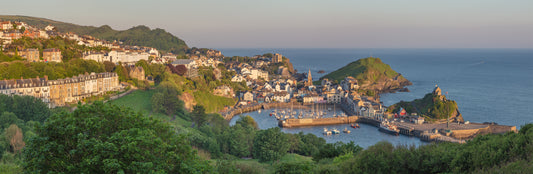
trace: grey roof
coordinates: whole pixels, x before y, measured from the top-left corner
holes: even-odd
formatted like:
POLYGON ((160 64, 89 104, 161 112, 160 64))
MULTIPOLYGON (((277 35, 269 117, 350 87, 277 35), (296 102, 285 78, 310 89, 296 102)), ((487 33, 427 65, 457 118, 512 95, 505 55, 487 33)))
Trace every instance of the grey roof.
POLYGON ((189 64, 194 61, 190 59, 178 59, 172 62, 173 65, 182 65, 189 64))

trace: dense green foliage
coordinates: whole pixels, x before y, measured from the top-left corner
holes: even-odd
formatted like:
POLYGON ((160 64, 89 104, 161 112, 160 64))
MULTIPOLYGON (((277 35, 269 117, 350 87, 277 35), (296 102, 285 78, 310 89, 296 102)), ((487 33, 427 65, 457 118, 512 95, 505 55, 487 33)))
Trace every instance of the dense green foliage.
POLYGON ((35 136, 34 129, 35 126, 40 124, 49 117, 51 113, 46 104, 39 99, 28 96, 9 96, 0 94, 0 173, 20 173, 22 169, 21 165, 23 161, 20 150, 28 140, 35 136))
POLYGON ((28 172, 35 172, 98 173, 152 173, 156 172, 175 173, 208 172, 209 168, 207 164, 198 159, 194 152, 183 136, 176 134, 167 124, 122 107, 97 102, 92 105, 79 105, 77 110, 72 113, 63 112, 50 117, 43 126, 37 128, 38 137, 30 140, 25 151, 25 167, 28 172))
POLYGON ((425 116, 435 119, 447 119, 449 115, 451 117, 455 116, 458 107, 456 102, 451 100, 446 100, 445 96, 437 96, 437 95, 431 93, 427 93, 422 99, 417 99, 413 101, 409 102, 402 101, 388 107, 388 112, 395 113, 399 111, 400 107, 404 108, 408 113, 417 113, 418 115, 425 116), (444 99, 441 101, 441 97, 444 99))
MULTIPOLYGON (((358 80, 358 83, 363 84, 372 84, 376 82, 381 79, 388 79, 393 78, 399 75, 397 72, 392 69, 389 65, 382 62, 381 59, 369 57, 370 58, 365 58, 352 62, 347 65, 320 78, 321 79, 326 78, 333 81, 341 82, 346 77, 351 76, 358 80)), ((403 76, 400 76, 400 78, 405 80, 403 76)))
POLYGON ((184 113, 183 106, 183 101, 182 101, 178 99, 179 92, 176 87, 172 84, 168 82, 162 82, 157 86, 156 91, 153 95, 151 99, 152 103, 152 109, 154 112, 158 112, 167 114, 169 116, 174 116, 174 114, 184 115, 182 114, 184 113))
MULTIPOLYGON (((0 113, 7 112, 11 112, 15 114, 18 118, 25 122, 32 121, 44 122, 50 115, 50 111, 47 105, 39 99, 31 96, 20 96, 16 95, 11 97, 6 95, 0 94, 0 113)), ((1 125, 5 123, 0 123, 1 125)))
POLYGON ((523 126, 519 133, 508 133, 504 135, 490 135, 480 136, 464 144, 443 143, 421 146, 417 148, 401 146, 395 147, 388 143, 382 142, 372 146, 340 164, 340 171, 352 173, 465 173, 485 171, 490 173, 490 170, 501 171, 500 166, 511 170, 503 173, 529 173, 528 167, 521 168, 512 166, 527 166, 527 164, 532 164, 533 155, 533 124, 523 126))
MULTIPOLYGON (((223 85, 227 85, 233 87, 241 89, 245 89, 241 83, 233 83, 225 76, 220 80, 216 80, 213 76, 213 68, 201 68, 199 71, 200 76, 196 78, 191 79, 171 73, 167 71, 164 76, 164 80, 169 82, 175 85, 182 94, 187 93, 193 96, 195 104, 201 105, 205 108, 207 113, 211 113, 221 111, 226 106, 233 106, 236 102, 236 98, 231 98, 220 96, 214 95, 212 91, 218 86, 223 85)), ((226 73, 222 73, 223 75, 226 73)))
POLYGON ((26 79, 29 78, 43 77, 47 75, 49 80, 53 80, 76 76, 80 74, 95 72, 98 73, 105 72, 103 64, 98 63, 92 60, 74 59, 64 63, 48 62, 50 63, 40 62, 25 62, 19 61, 0 63, 0 79, 20 79, 21 77, 26 79))
POLYGON ((280 128, 277 127, 258 131, 255 138, 253 146, 253 156, 261 161, 275 161, 280 159, 288 152, 290 145, 286 142, 288 142, 288 137, 286 134, 282 133, 280 128))
POLYGON ((171 52, 179 54, 183 54, 188 48, 184 41, 169 33, 162 29, 157 28, 152 30, 145 26, 137 26, 126 30, 120 31, 114 30, 110 27, 106 25, 100 27, 84 26, 41 18, 22 16, 0 16, 1 20, 21 21, 27 23, 32 26, 35 26, 39 28, 43 28, 50 24, 56 27, 56 30, 63 33, 72 32, 82 35, 89 35, 98 38, 110 41, 115 41, 113 40, 121 41, 125 44, 130 45, 153 47, 159 50, 171 52))

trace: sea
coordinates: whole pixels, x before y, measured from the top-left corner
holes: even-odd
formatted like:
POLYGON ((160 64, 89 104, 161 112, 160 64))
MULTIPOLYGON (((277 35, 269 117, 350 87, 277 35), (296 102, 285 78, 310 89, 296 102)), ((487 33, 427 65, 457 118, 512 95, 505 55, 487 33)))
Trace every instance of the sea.
MULTIPOLYGON (((377 57, 414 84, 407 88, 411 91, 385 94, 381 94, 381 101, 388 106, 400 101, 409 101, 420 98, 429 93, 438 85, 449 99, 456 101, 465 121, 476 122, 494 122, 499 124, 517 126, 518 130, 524 124, 533 123, 533 49, 369 49, 299 49, 277 48, 223 48, 219 50, 226 56, 248 56, 261 55, 265 53, 279 53, 290 59, 295 69, 299 72, 306 72, 310 69, 314 80, 318 80, 322 76, 361 58, 372 57, 377 57), (319 74, 320 69, 327 73, 319 74)), ((388 141, 396 145, 419 145, 427 144, 414 137, 402 136, 393 136, 379 132, 376 127, 362 124, 360 129, 352 129, 351 133, 331 136, 322 136, 323 128, 344 130, 347 125, 322 126, 298 128, 283 128, 283 132, 292 133, 300 132, 309 133, 325 138, 328 143, 352 141, 365 148, 381 141, 388 141)), ((277 126, 277 121, 268 115, 269 110, 261 113, 256 112, 246 113, 254 118, 262 130, 277 126)), ((231 126, 239 117, 235 117, 230 122, 231 126)))

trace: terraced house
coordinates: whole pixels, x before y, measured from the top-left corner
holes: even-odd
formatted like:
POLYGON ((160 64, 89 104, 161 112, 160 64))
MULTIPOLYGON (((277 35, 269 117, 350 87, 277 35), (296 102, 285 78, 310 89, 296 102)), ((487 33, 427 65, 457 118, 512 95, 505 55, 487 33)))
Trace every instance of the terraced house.
POLYGON ((39 98, 51 108, 59 106, 63 106, 69 103, 75 103, 88 97, 98 95, 102 95, 109 91, 116 91, 120 89, 119 84, 118 75, 115 73, 104 72, 106 73, 87 73, 69 78, 53 80, 48 80, 47 75, 43 78, 38 77, 29 79, 24 79, 0 80, 0 93, 7 95, 23 95, 32 96, 39 98))

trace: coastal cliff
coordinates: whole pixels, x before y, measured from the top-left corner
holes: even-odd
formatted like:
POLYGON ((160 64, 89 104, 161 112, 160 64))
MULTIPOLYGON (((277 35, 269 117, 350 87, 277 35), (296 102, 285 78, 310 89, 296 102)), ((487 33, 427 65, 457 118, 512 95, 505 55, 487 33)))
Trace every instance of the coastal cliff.
POLYGON ((378 58, 368 57, 370 58, 365 58, 352 62, 345 66, 322 77, 321 80, 325 78, 334 81, 341 82, 345 77, 352 76, 357 80, 360 90, 367 90, 372 91, 376 93, 382 93, 393 92, 399 90, 407 90, 403 87, 408 86, 413 84, 400 74, 393 70, 389 65, 384 63, 378 58))
POLYGON ((402 101, 388 107, 388 113, 398 113, 401 108, 405 109, 407 113, 417 113, 418 115, 426 117, 430 119, 434 122, 441 122, 446 121, 449 117, 450 121, 464 122, 464 119, 459 111, 457 103, 455 101, 447 99, 446 96, 442 95, 440 87, 436 87, 432 93, 428 93, 421 99, 417 99, 413 101, 408 102, 402 101))

